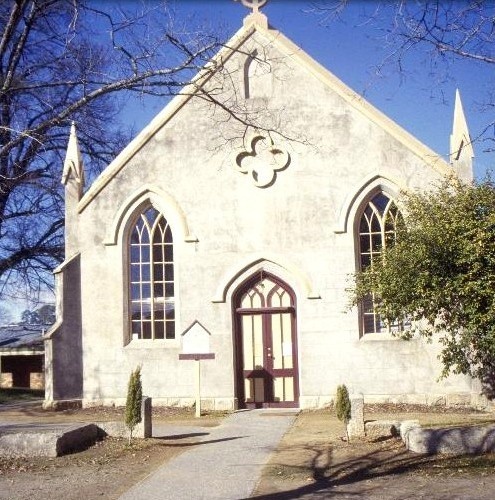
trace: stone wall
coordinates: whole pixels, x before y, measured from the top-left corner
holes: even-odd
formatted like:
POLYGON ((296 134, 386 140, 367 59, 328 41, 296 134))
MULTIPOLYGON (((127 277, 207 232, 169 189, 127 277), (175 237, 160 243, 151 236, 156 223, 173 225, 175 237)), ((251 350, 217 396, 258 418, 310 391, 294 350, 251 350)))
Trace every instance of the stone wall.
POLYGON ((3 372, 5 373, 0 373, 0 388, 12 388, 13 386, 13 378, 12 373, 7 373, 3 372))
MULTIPOLYGON (((141 408, 141 422, 137 424, 133 431, 133 437, 140 438, 152 438, 152 399, 148 397, 143 397, 141 408)), ((120 437, 125 438, 129 437, 129 430, 123 421, 111 421, 109 422, 97 422, 96 425, 104 435, 108 435, 114 437, 120 437)))

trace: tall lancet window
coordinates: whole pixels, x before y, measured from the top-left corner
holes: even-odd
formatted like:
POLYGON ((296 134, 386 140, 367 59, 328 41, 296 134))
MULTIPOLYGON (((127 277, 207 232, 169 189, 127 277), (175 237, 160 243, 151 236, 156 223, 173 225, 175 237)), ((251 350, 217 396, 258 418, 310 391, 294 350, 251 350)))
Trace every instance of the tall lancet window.
MULTIPOLYGON (((395 244, 398 226, 402 223, 402 216, 394 201, 383 192, 379 192, 368 202, 363 211, 359 223, 359 260, 360 270, 365 270, 374 260, 379 259, 383 249, 395 244)), ((375 310, 375 297, 370 294, 363 301, 361 305, 361 328, 363 333, 375 333, 397 331, 401 329, 401 325, 397 323, 386 324, 375 310)))
POLYGON ((130 260, 129 264, 130 290, 131 338, 136 339, 175 339, 174 265, 173 250, 173 241, 171 229, 163 215, 154 208, 150 206, 140 214, 131 232, 130 239, 130 260))
POLYGON ((271 65, 260 57, 257 50, 254 50, 250 56, 246 60, 244 68, 244 90, 246 99, 253 98, 268 98, 272 96, 272 72, 271 65))

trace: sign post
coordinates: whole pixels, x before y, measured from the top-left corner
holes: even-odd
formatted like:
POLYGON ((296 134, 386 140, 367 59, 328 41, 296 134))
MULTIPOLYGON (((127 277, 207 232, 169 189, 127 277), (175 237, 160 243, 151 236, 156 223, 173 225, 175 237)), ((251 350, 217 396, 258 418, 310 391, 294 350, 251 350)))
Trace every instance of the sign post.
POLYGON ((196 363, 196 377, 195 375, 196 388, 195 395, 196 393, 195 415, 198 419, 201 415, 201 359, 215 359, 215 354, 210 352, 209 339, 210 341, 210 333, 196 320, 182 335, 182 353, 179 354, 179 360, 194 360, 196 363))

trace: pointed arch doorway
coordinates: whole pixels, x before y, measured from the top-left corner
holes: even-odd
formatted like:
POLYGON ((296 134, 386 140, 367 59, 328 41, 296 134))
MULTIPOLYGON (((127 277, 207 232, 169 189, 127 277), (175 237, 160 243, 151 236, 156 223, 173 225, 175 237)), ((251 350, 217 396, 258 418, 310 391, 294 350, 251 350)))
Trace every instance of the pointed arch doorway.
POLYGON ((296 317, 296 298, 292 289, 284 282, 275 276, 264 271, 260 271, 240 285, 233 296, 235 387, 239 408, 286 407, 299 407, 299 392, 296 317))

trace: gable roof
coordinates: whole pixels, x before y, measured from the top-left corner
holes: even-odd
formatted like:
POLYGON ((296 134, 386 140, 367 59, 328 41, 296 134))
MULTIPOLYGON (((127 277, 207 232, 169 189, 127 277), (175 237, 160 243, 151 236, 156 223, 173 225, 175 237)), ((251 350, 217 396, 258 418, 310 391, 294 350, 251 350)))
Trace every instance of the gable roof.
POLYGON ((79 214, 83 211, 97 195, 124 166, 163 126, 167 124, 194 95, 199 87, 207 83, 214 73, 214 69, 227 61, 230 57, 236 53, 241 45, 256 32, 267 38, 274 46, 316 77, 329 88, 340 96, 351 106, 380 127, 401 143, 423 161, 442 175, 450 175, 456 171, 437 153, 424 144, 383 113, 376 108, 311 57, 279 31, 267 25, 265 16, 260 14, 260 16, 251 15, 246 18, 243 26, 181 92, 168 103, 155 117, 122 151, 108 166, 93 183, 80 201, 78 207, 79 214))
POLYGON ((21 350, 24 349, 32 351, 36 353, 42 353, 44 348, 44 344, 42 335, 51 325, 36 325, 20 324, 18 325, 12 325, 0 326, 0 352, 21 350))

